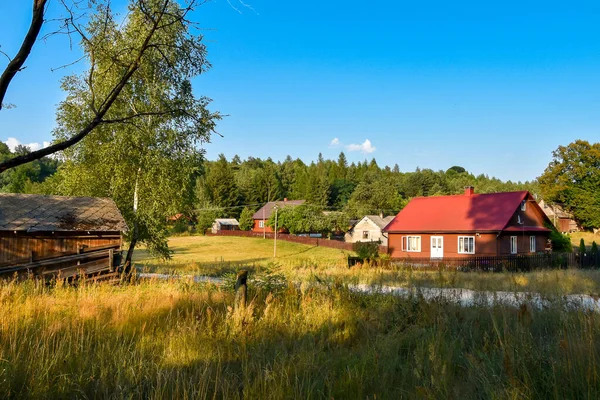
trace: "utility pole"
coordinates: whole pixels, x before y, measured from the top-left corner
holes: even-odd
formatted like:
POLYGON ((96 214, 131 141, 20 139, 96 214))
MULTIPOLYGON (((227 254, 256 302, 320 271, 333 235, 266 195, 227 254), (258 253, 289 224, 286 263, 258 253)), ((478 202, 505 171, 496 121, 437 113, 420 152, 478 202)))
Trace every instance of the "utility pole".
POLYGON ((274 256, 272 257, 276 258, 277 242, 277 226, 278 212, 278 208, 276 204, 274 208, 275 212, 275 221, 274 240, 274 256))

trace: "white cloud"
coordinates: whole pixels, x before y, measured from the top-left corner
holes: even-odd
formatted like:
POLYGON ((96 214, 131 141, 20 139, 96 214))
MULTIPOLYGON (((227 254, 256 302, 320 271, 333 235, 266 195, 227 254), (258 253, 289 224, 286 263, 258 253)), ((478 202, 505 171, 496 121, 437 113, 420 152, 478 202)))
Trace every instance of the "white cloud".
MULTIPOLYGON (((28 144, 23 144, 24 145, 28 147, 32 151, 38 150, 42 148, 46 147, 50 145, 50 142, 46 141, 45 141, 41 144, 37 142, 33 142, 28 144)), ((9 137, 4 143, 8 146, 11 151, 14 151, 17 146, 22 144, 18 139, 17 139, 13 137, 9 137)))
POLYGON ((338 147, 343 146, 346 150, 350 152, 359 151, 364 154, 368 154, 372 153, 377 149, 374 147, 369 139, 367 139, 361 144, 354 144, 344 145, 336 136, 330 143, 329 147, 338 147))
POLYGON ((373 153, 376 149, 376 147, 374 147, 369 139, 367 139, 361 144, 351 144, 346 146, 346 149, 351 152, 354 151, 359 151, 364 154, 368 154, 373 153))

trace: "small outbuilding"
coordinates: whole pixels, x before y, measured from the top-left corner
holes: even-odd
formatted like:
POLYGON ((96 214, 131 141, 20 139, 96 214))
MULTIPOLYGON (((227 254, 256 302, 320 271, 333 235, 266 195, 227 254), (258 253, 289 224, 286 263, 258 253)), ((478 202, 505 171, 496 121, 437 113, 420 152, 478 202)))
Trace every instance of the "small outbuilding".
POLYGON ((113 200, 108 198, 55 196, 24 194, 0 193, 0 267, 33 262, 37 260, 58 257, 85 249, 106 248, 111 247, 119 249, 122 243, 122 233, 127 230, 127 225, 113 200))
POLYGON ((239 230, 239 223, 236 219, 232 219, 218 218, 220 219, 215 219, 215 220, 212 226, 212 233, 215 234, 219 232, 220 231, 230 231, 239 230))

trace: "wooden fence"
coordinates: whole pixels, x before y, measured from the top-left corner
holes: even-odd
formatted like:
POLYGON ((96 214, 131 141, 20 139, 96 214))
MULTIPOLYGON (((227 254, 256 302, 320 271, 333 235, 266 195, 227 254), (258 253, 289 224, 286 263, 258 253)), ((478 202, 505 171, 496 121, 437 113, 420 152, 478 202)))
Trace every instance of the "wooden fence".
POLYGON ((13 278, 11 277, 24 278, 30 276, 48 278, 56 277, 71 280, 79 276, 93 277, 96 279, 109 279, 117 277, 119 273, 118 269, 120 265, 122 257, 121 256, 120 245, 113 244, 105 246, 89 248, 82 248, 73 252, 66 252, 55 256, 42 258, 8 266, 4 266, 0 267, 0 278, 13 278))
MULTIPOLYGON (((277 239, 292 242, 315 246, 333 248, 342 250, 353 251, 353 243, 349 243, 341 241, 322 238, 318 238, 281 233, 277 233, 277 239)), ((206 233, 207 236, 228 236, 251 237, 274 239, 274 233, 267 233, 248 231, 238 231, 220 231, 217 233, 206 233)), ((387 246, 379 246, 379 253, 383 254, 387 254, 387 246)))
POLYGON ((444 269, 464 271, 496 272, 507 271, 515 272, 520 271, 524 272, 538 269, 575 268, 600 268, 600 254, 558 253, 543 253, 545 254, 484 257, 446 258, 442 259, 420 258, 392 259, 384 262, 388 266, 394 267, 422 269, 427 270, 436 269, 434 270, 444 269))

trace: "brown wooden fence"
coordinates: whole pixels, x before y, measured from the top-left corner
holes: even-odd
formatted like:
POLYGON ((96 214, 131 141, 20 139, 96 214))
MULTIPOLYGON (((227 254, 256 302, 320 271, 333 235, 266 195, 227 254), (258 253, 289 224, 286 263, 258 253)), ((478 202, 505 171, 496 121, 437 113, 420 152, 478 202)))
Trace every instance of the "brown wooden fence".
MULTIPOLYGON (((336 240, 332 240, 323 238, 317 238, 281 233, 277 233, 277 239, 292 242, 315 246, 325 247, 351 251, 353 250, 353 243, 349 243, 336 240)), ((228 236, 251 237, 274 239, 274 233, 266 233, 247 231, 220 231, 217 233, 206 233, 207 236, 228 236)), ((387 246, 379 246, 379 252, 383 254, 387 254, 387 246)))
POLYGON ((525 272, 538 269, 567 268, 600 268, 600 254, 558 253, 545 253, 544 254, 486 257, 446 258, 442 259, 420 258, 394 259, 385 262, 388 266, 404 268, 408 267, 418 269, 446 269, 464 271, 472 271, 491 272, 510 271, 514 272, 521 271, 525 272))
POLYGON ((31 276, 49 278, 57 276, 63 279, 72 279, 79 276, 95 277, 104 279, 119 276, 118 268, 121 262, 121 256, 120 245, 116 244, 91 248, 82 248, 78 251, 62 253, 54 257, 45 257, 41 259, 31 260, 27 262, 0 267, 0 278, 11 278, 15 276, 22 278, 31 276))

